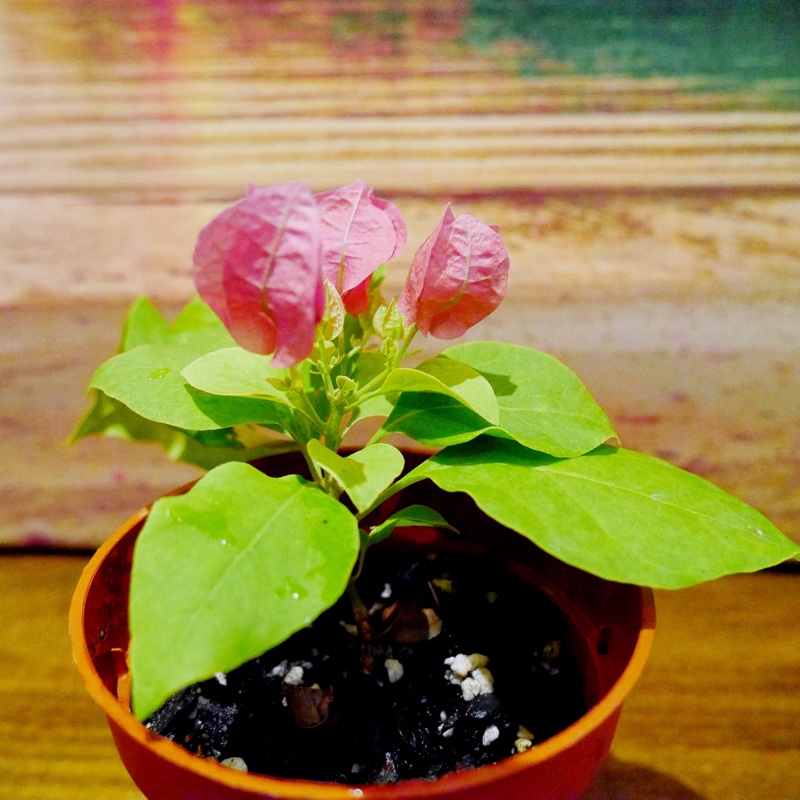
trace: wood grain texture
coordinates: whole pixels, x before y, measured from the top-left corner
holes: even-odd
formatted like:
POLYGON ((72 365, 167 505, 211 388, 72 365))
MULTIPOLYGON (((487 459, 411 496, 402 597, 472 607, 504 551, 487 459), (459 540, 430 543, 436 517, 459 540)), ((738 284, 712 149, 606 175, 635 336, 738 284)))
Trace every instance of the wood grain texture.
MULTIPOLYGON (((456 208, 502 224, 512 260, 509 294, 502 308, 474 331, 475 336, 515 341, 555 353, 574 368, 611 415, 626 446, 659 455, 702 474, 762 509, 790 535, 800 540, 800 369, 800 241, 794 219, 800 219, 800 199, 792 194, 595 194, 456 198, 456 208)), ((222 206, 220 202, 108 204, 61 198, 0 198, 0 373, 2 384, 0 459, 16 468, 0 472, 0 542, 97 544, 139 507, 197 474, 192 468, 167 463, 157 446, 133 445, 120 441, 85 441, 68 448, 64 441, 87 404, 85 389, 95 368, 115 351, 126 305, 144 293, 172 312, 192 293, 188 264, 197 230, 222 206)), ((422 241, 441 213, 443 199, 394 195, 409 223, 411 241, 422 241)), ((400 290, 411 247, 387 278, 388 293, 400 290)), ((431 352, 443 343, 428 341, 431 352)))
POLYGON ((533 77, 522 69, 532 50, 525 37, 475 44, 470 4, 464 0, 256 3, 240 0, 145 3, 101 3, 0 0, 0 460, 0 544, 95 545, 136 508, 197 474, 192 468, 165 463, 158 448, 108 440, 63 444, 85 404, 84 388, 97 365, 114 351, 125 307, 142 293, 174 311, 190 294, 189 263, 196 233, 224 204, 241 195, 246 184, 303 178, 320 190, 361 177, 403 207, 412 242, 387 281, 396 293, 416 245, 433 229, 446 200, 502 227, 512 258, 511 287, 504 307, 475 332, 550 350, 575 368, 611 413, 626 445, 659 454, 709 477, 756 505, 800 542, 800 359, 800 115, 790 100, 799 90, 793 77, 740 87, 706 76, 632 78, 568 75, 555 63, 533 77))
MULTIPOLYGON (((625 705, 612 756, 584 800, 797 800, 800 784, 800 634, 795 615, 800 601, 800 583, 795 575, 766 573, 734 577, 686 590, 656 593, 658 620, 654 649, 647 670, 625 705)), ((105 720, 84 691, 70 655, 66 621, 69 598, 86 559, 81 557, 0 555, 0 616, 4 621, 0 652, 0 800, 132 800, 141 798, 119 763, 105 720)))
MULTIPOLYGON (((190 296, 189 263, 197 230, 250 183, 304 179, 320 190, 361 178, 402 206, 412 242, 387 282, 397 291, 415 246, 434 228, 445 201, 501 226, 512 256, 511 286, 505 306, 474 333, 551 350, 576 369, 611 414, 624 442, 696 471, 759 507, 800 542, 800 113, 800 81, 790 78, 737 86, 704 75, 644 79, 566 75, 558 62, 534 78, 522 70, 531 43, 511 38, 482 47, 468 41, 468 0, 391 3, 384 0, 111 2, 0 0, 0 545, 93 546, 140 506, 198 474, 194 468, 167 462, 158 448, 105 439, 64 444, 86 402, 85 388, 97 364, 114 352, 127 305, 144 293, 172 312, 190 296)), ((800 794, 800 642, 796 620, 800 589, 796 574, 766 573, 657 596, 659 627, 651 665, 626 706, 613 754, 586 800, 795 800, 800 794)), ((104 720, 84 692, 69 655, 65 613, 84 558, 0 555, 0 800, 142 800, 117 759, 104 720)))

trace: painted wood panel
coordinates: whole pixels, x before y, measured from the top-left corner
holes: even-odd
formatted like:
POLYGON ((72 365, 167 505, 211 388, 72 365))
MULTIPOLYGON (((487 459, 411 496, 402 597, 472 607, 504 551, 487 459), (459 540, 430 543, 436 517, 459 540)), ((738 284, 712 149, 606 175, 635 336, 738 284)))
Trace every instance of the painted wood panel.
POLYGON ((126 305, 143 293, 174 309, 191 294, 188 266, 195 235, 204 222, 251 183, 304 179, 320 190, 362 177, 401 206, 409 222, 412 244, 388 282, 397 291, 414 247, 432 229, 446 200, 502 227, 513 258, 509 299, 476 333, 549 349, 575 367, 613 416, 625 442, 702 473, 761 508, 800 540, 800 361, 800 74, 789 56, 799 28, 786 4, 732 4, 703 21, 695 3, 608 3, 605 19, 579 3, 585 21, 556 16, 551 2, 259 2, 255 0, 131 2, 0 0, 0 417, 0 459, 14 468, 0 471, 0 543, 93 545, 138 506, 196 472, 164 461, 156 448, 109 441, 63 444, 85 402, 84 389, 95 366, 113 351, 126 305), (640 45, 661 30, 665 45, 647 56, 640 45), (704 35, 713 58, 692 51, 704 35))

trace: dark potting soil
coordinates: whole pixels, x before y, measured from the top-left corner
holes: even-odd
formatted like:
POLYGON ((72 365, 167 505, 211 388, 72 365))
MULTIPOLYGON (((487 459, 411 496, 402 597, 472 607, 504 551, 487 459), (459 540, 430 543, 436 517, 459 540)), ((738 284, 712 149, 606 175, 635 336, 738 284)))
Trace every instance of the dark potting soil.
POLYGON ((355 634, 349 602, 342 601, 281 645, 235 670, 187 688, 172 697, 148 722, 148 727, 197 754, 271 776, 357 784, 393 782, 411 778, 432 779, 449 772, 496 762, 543 741, 579 718, 587 709, 583 681, 568 645, 568 625, 558 608, 544 595, 488 559, 475 559, 448 552, 422 559, 394 555, 391 561, 370 565, 370 578, 360 586, 374 629, 373 640, 363 643, 355 634))

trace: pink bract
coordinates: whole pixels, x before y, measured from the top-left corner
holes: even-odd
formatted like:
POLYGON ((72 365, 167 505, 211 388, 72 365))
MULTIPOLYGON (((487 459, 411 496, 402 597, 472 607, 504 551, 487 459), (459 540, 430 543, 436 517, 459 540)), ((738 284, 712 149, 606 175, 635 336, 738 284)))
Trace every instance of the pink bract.
POLYGON ((508 253, 496 228, 485 224, 473 216, 466 214, 455 218, 449 204, 437 227, 416 253, 398 305, 399 310, 408 324, 416 323, 421 333, 443 339, 455 339, 493 311, 501 302, 506 293, 509 264, 508 253))
POLYGON ((201 231, 194 253, 194 280, 200 296, 215 311, 238 344, 247 349, 264 355, 274 353, 273 366, 286 367, 298 363, 310 354, 315 340, 315 328, 324 311, 324 294, 321 269, 322 222, 318 205, 311 188, 302 181, 263 188, 250 187, 245 198, 221 213, 201 231))
POLYGON ((317 195, 322 221, 323 276, 333 284, 342 296, 346 310, 355 316, 367 310, 370 275, 383 263, 398 254, 406 244, 407 230, 399 209, 389 201, 376 197, 362 180, 353 184, 317 195))

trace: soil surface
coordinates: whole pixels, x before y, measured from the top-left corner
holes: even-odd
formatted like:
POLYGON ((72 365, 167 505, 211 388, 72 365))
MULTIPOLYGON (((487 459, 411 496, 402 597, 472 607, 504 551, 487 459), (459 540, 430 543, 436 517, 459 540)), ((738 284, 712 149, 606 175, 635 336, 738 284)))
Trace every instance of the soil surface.
POLYGON ((148 727, 202 756, 215 758, 235 768, 276 776, 353 784, 388 783, 411 778, 433 779, 447 773, 498 761, 537 744, 575 721, 587 709, 582 678, 567 645, 567 621, 547 597, 492 562, 447 552, 424 558, 394 555, 370 566, 370 578, 362 580, 361 593, 371 612, 374 639, 365 643, 356 636, 349 604, 344 600, 278 647, 234 670, 190 687, 172 697, 148 722, 148 727))

